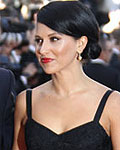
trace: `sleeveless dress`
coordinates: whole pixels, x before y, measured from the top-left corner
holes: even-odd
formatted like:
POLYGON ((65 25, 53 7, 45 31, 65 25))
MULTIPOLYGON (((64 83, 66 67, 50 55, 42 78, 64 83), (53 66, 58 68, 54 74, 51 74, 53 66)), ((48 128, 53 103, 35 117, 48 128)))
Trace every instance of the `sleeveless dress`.
POLYGON ((32 111, 31 98, 32 90, 27 90, 27 99, 26 97, 27 103, 27 112, 28 118, 25 127, 25 138, 27 149, 28 150, 112 150, 112 144, 111 139, 106 132, 99 122, 100 118, 104 108, 106 102, 108 97, 111 93, 113 91, 108 90, 104 95, 99 105, 93 120, 89 122, 69 130, 63 133, 59 134, 57 134, 48 128, 32 119, 32 111))

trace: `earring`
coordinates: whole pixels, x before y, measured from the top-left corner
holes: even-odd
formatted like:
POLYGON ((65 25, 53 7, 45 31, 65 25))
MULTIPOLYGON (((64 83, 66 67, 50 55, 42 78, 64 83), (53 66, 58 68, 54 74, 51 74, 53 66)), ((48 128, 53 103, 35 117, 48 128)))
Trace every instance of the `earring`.
POLYGON ((82 57, 80 53, 78 53, 77 60, 80 61, 82 60, 82 57))

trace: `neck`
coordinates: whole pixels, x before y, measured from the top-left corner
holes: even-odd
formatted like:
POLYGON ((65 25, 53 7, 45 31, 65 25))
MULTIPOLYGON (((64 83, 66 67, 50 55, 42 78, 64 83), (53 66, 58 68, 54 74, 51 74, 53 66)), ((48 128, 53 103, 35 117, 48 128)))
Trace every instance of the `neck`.
POLYGON ((52 83, 56 93, 62 96, 67 96, 72 94, 81 90, 84 90, 87 86, 87 84, 89 80, 86 80, 87 76, 84 73, 82 69, 82 65, 78 64, 80 65, 77 65, 73 67, 61 71, 57 73, 52 75, 52 83))

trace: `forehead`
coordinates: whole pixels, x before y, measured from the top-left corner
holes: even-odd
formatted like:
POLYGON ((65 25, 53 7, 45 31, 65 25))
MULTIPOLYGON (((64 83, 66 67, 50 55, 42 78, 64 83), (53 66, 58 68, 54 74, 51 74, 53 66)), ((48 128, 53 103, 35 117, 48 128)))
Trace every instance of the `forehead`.
POLYGON ((36 28, 36 33, 39 34, 49 33, 47 34, 52 33, 57 33, 55 34, 59 33, 54 30, 50 28, 44 24, 40 23, 37 23, 36 28))
POLYGON ((41 23, 37 23, 36 34, 36 36, 44 37, 48 37, 56 35, 57 37, 58 35, 64 38, 74 38, 72 37, 67 35, 56 31, 41 23))
POLYGON ((44 24, 40 23, 37 23, 36 30, 36 35, 34 36, 44 38, 45 37, 50 38, 48 37, 54 36, 58 36, 66 40, 72 40, 76 41, 76 39, 71 36, 67 35, 63 33, 58 32, 50 28, 44 24))

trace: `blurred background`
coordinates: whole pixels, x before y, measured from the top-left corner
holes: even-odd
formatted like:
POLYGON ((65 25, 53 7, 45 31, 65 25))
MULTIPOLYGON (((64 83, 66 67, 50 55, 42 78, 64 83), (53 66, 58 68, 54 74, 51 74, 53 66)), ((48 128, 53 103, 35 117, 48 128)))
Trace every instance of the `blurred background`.
MULTIPOLYGON (((15 76, 16 80, 16 92, 17 94, 23 90, 27 88, 33 88, 51 79, 50 75, 45 74, 39 64, 35 55, 35 45, 34 41, 35 27, 35 15, 39 9, 45 5, 54 0, 0 0, 0 67, 6 68, 12 70, 15 76)), ((88 7, 90 8, 96 17, 100 27, 100 31, 105 39, 109 37, 112 44, 110 50, 109 61, 107 61, 106 65, 112 67, 120 74, 120 39, 119 41, 120 35, 120 0, 80 0, 88 7)), ((108 56, 108 54, 105 55, 108 56)), ((107 45, 106 48, 107 50, 107 45)))

